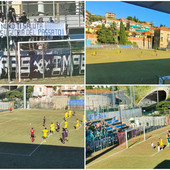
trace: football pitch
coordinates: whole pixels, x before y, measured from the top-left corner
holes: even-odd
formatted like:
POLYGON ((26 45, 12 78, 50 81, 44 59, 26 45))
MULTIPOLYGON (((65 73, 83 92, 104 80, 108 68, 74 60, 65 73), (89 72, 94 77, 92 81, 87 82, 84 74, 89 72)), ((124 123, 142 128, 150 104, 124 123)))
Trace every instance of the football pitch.
POLYGON ((143 140, 139 142, 137 138, 135 143, 128 148, 124 146, 115 148, 116 149, 111 149, 107 151, 106 153, 106 149, 102 151, 98 151, 101 156, 96 157, 97 153, 94 153, 92 156, 97 158, 86 165, 87 170, 88 169, 170 169, 170 151, 167 146, 165 146, 164 150, 161 150, 159 153, 157 147, 157 142, 159 142, 159 140, 160 136, 163 140, 163 144, 167 145, 166 135, 166 131, 170 129, 170 125, 165 127, 164 127, 148 133, 146 135, 146 141, 143 140), (155 149, 151 149, 151 142, 153 142, 156 147, 155 149), (105 152, 102 156, 101 152, 105 152))
POLYGON ((52 168, 59 169, 57 168, 67 169, 72 168, 77 169, 84 169, 84 123, 82 123, 84 111, 76 111, 76 115, 68 118, 68 131, 69 129, 68 138, 69 140, 65 144, 61 143, 61 137, 62 129, 64 126, 64 110, 27 110, 19 109, 15 110, 11 113, 8 111, 4 112, 0 112, 0 130, 0 158, 1 162, 0 164, 0 168, 20 168, 24 169, 35 168, 52 168), (48 131, 50 131, 50 126, 51 122, 60 122, 61 124, 60 132, 55 132, 55 134, 51 135, 48 132, 48 137, 45 143, 42 138, 43 135, 42 130, 44 129, 43 124, 43 117, 46 116, 46 126, 48 131), (30 131, 32 127, 35 129, 35 141, 36 142, 32 143, 30 137, 30 131), (77 117, 80 121, 80 125, 77 130, 73 127, 76 125, 76 121, 77 117))
POLYGON ((156 52, 153 50, 128 49, 116 50, 112 49, 86 49, 86 80, 87 84, 157 84, 157 76, 165 76, 170 75, 170 51, 161 51, 157 50, 156 52), (96 55, 92 55, 95 50, 97 53, 96 55))

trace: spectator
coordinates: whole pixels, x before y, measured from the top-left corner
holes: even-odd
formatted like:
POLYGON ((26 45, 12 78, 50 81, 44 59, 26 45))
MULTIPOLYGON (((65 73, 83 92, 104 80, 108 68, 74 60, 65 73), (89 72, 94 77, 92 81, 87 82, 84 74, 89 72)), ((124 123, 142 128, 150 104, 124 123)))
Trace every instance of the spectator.
POLYGON ((9 6, 9 12, 12 12, 10 13, 14 12, 15 14, 15 9, 13 8, 11 4, 9 6))
POLYGON ((0 8, 0 16, 1 22, 3 22, 5 17, 4 18, 4 14, 0 8))
POLYGON ((34 19, 34 23, 37 23, 37 19, 34 19))
POLYGON ((8 18, 9 22, 16 22, 16 19, 15 10, 12 6, 11 3, 8 10, 8 18))
POLYGON ((11 12, 13 13, 9 12, 8 17, 8 19, 9 23, 14 22, 16 22, 16 16, 15 12, 11 12))
POLYGON ((50 23, 54 23, 54 19, 53 21, 51 16, 47 22, 50 23))
POLYGON ((39 23, 43 23, 44 22, 42 17, 41 16, 38 20, 39 23))
POLYGON ((25 24, 27 21, 28 20, 26 14, 24 10, 23 13, 20 18, 20 22, 25 24))
POLYGON ((69 31, 68 24, 66 24, 66 39, 69 39, 69 31))

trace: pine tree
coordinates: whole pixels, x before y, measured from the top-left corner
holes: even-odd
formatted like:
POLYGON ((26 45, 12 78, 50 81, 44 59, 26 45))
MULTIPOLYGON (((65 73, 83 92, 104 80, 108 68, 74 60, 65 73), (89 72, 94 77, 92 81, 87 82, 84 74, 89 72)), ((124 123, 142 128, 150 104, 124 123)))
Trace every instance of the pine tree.
POLYGON ((120 26, 119 39, 119 43, 125 45, 126 44, 128 40, 127 35, 125 31, 125 28, 122 21, 121 20, 120 26))
POLYGON ((113 44, 117 44, 118 42, 118 30, 115 22, 113 22, 110 26, 110 28, 109 28, 112 34, 113 38, 113 44))

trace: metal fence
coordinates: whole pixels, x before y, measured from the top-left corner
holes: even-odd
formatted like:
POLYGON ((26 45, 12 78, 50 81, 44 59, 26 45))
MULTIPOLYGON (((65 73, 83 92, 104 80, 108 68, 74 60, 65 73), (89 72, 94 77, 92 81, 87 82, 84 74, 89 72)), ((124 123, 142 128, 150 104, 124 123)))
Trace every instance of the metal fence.
POLYGON ((115 44, 117 45, 113 44, 98 44, 94 45, 87 45, 87 48, 98 48, 102 49, 100 48, 109 49, 138 49, 138 46, 136 45, 119 45, 115 44))
POLYGON ((86 131, 86 153, 87 157, 91 155, 93 153, 111 146, 113 146, 115 147, 119 145, 123 145, 125 147, 129 147, 137 143, 138 142, 145 140, 148 140, 146 139, 144 134, 155 130, 161 128, 165 126, 163 125, 159 125, 161 126, 150 126, 146 127, 144 126, 140 126, 136 128, 131 128, 126 130, 128 131, 116 132, 112 132, 110 133, 106 132, 103 134, 99 133, 99 135, 94 137, 92 134, 91 137, 88 131, 86 131))
POLYGON ((10 109, 10 102, 0 102, 0 112, 2 112, 10 109))
POLYGON ((69 100, 68 107, 68 109, 73 110, 84 110, 84 100, 69 100))
MULTIPOLYGON (((84 27, 84 1, 63 1, 65 2, 59 1, 53 1, 49 2, 37 1, 20 1, 22 2, 16 1, 15 3, 15 0, 12 4, 12 8, 14 8, 16 15, 17 21, 19 21, 19 19, 22 15, 23 11, 26 13, 27 19, 29 19, 30 22, 33 22, 41 17, 42 17, 45 22, 49 20, 49 17, 52 17, 53 20, 57 22, 65 22, 70 28, 75 27, 84 27)), ((0 8, 1 8, 3 13, 6 14, 6 3, 2 1, 0 4, 0 8)))
POLYGON ((116 117, 123 120, 124 121, 128 120, 133 117, 141 117, 142 115, 142 109, 140 108, 136 108, 124 110, 120 110, 119 108, 119 111, 117 107, 114 111, 109 111, 100 113, 96 113, 92 111, 94 110, 89 110, 91 111, 87 110, 86 113, 86 117, 87 121, 94 120, 92 121, 97 120, 108 118, 116 117))

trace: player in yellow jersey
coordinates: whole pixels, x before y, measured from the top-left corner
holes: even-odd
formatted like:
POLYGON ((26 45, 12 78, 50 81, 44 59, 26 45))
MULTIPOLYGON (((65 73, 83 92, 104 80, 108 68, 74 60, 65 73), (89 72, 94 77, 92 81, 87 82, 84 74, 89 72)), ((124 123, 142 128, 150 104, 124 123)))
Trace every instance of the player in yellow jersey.
POLYGON ((163 140, 164 139, 160 138, 160 149, 163 150, 164 149, 163 140))
POLYGON ((70 111, 69 109, 69 117, 71 117, 72 113, 71 109, 70 111))
POLYGON ((43 138, 46 143, 46 141, 48 131, 46 127, 42 132, 43 134, 43 138))
POLYGON ((50 126, 50 133, 54 134, 55 126, 56 125, 52 122, 50 126))
POLYGON ((65 119, 64 125, 64 129, 66 129, 68 125, 68 123, 65 119))
POLYGON ((79 127, 79 120, 77 118, 76 125, 76 129, 80 128, 79 127))
POLYGON ((85 115, 83 115, 83 123, 85 123, 85 115))

